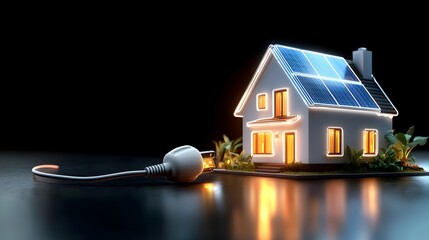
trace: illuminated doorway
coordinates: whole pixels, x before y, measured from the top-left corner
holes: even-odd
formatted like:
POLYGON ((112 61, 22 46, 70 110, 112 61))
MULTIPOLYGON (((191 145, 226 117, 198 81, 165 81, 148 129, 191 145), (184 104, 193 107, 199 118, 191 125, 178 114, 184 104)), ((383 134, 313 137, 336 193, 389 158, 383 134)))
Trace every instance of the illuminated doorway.
POLYGON ((285 138, 285 163, 289 164, 295 162, 295 133, 293 132, 286 132, 285 135, 284 140, 285 138))

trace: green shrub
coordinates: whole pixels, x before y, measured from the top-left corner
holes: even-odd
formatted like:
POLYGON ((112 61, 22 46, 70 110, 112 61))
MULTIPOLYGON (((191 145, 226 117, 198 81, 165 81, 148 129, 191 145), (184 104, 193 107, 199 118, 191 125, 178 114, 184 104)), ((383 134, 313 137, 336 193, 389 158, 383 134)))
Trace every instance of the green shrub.
POLYGON ((215 159, 216 167, 219 168, 231 169, 240 170, 254 170, 254 165, 252 161, 251 162, 252 156, 249 154, 244 152, 242 148, 242 136, 232 140, 225 134, 223 134, 223 140, 213 141, 216 150, 215 155, 215 159))
POLYGON ((345 170, 350 171, 356 171, 361 170, 364 168, 362 164, 362 161, 363 149, 359 150, 355 150, 357 149, 351 147, 348 145, 346 145, 346 147, 345 154, 348 161, 348 163, 345 167, 345 170))
POLYGON ((370 170, 383 171, 402 171, 403 169, 401 162, 401 161, 396 158, 395 153, 391 148, 388 148, 384 153, 384 149, 380 149, 380 151, 378 155, 372 159, 369 163, 369 168, 370 170))
POLYGON ((411 126, 406 133, 398 132, 396 134, 394 130, 389 131, 385 134, 385 138, 389 144, 389 145, 385 153, 393 151, 396 160, 400 160, 402 167, 418 167, 415 163, 415 157, 411 155, 412 150, 417 146, 426 144, 429 137, 421 136, 413 136, 415 130, 414 126, 411 126))

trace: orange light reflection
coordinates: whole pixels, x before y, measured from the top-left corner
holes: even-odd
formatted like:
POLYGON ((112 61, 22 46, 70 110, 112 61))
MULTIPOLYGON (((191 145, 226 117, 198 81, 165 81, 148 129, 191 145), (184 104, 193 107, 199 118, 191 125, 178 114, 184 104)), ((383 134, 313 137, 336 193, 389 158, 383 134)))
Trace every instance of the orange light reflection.
MULTIPOLYGON (((247 202, 250 213, 249 219, 255 219, 257 222, 254 234, 259 239, 301 239, 302 221, 305 210, 302 206, 303 194, 305 194, 305 190, 298 188, 296 183, 286 181, 282 184, 276 183, 273 179, 267 178, 254 178, 249 181, 249 190, 245 195, 247 196, 248 202, 247 202), (274 229, 281 229, 281 231, 274 232, 274 229)), ((240 237, 250 233, 241 233, 237 232, 234 237, 240 237)))
POLYGON ((362 205, 364 215, 368 218, 372 226, 374 226, 378 223, 379 211, 379 189, 378 182, 376 179, 370 178, 368 179, 364 179, 362 184, 361 185, 361 191, 362 191, 361 195, 362 199, 361 199, 363 206, 362 205))

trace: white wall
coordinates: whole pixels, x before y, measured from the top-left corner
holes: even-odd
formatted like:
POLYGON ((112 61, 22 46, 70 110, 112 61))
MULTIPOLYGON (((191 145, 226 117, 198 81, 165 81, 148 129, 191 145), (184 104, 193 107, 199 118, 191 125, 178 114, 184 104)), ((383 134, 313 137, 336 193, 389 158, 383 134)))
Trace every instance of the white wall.
POLYGON ((358 150, 363 148, 362 144, 363 140, 363 133, 364 129, 378 129, 379 148, 388 146, 383 136, 386 132, 392 129, 392 118, 377 115, 377 113, 364 111, 352 110, 344 110, 324 108, 308 108, 299 94, 295 89, 287 74, 283 70, 275 58, 271 55, 266 63, 265 68, 261 70, 258 81, 243 108, 243 120, 242 124, 243 140, 243 148, 246 153, 251 153, 252 136, 252 132, 257 131, 271 131, 274 137, 278 131, 280 138, 273 138, 273 155, 254 155, 252 161, 255 162, 263 162, 284 163, 284 132, 293 131, 296 133, 296 162, 300 162, 305 164, 336 163, 343 163, 347 161, 346 156, 338 157, 326 156, 327 148, 327 127, 341 127, 343 130, 343 152, 344 154, 346 144, 358 150), (288 88, 288 98, 289 102, 288 109, 290 115, 300 115, 299 121, 289 125, 259 125, 247 127, 247 123, 254 120, 273 117, 273 89, 288 88), (266 93, 268 106, 266 110, 262 111, 258 111, 256 107, 257 101, 255 96, 260 93, 266 93))
POLYGON ((252 131, 271 131, 274 136, 278 131, 280 139, 273 138, 273 155, 267 156, 253 155, 252 162, 265 162, 284 163, 284 141, 283 136, 285 131, 296 131, 296 144, 297 148, 296 155, 297 161, 308 162, 308 109, 304 102, 297 92, 286 74, 279 65, 275 58, 271 58, 266 67, 261 74, 258 82, 248 100, 243 113, 243 148, 246 153, 251 153, 252 131), (300 120, 292 125, 269 125, 247 127, 246 123, 257 119, 273 117, 273 89, 283 89, 288 88, 288 100, 289 98, 288 110, 290 115, 300 115, 300 120), (258 111, 256 107, 256 95, 260 93, 267 93, 267 110, 262 111, 258 111))
POLYGON ((342 163, 347 162, 345 155, 342 157, 326 157, 327 147, 327 128, 331 126, 334 127, 341 127, 343 131, 344 142, 343 146, 345 151, 345 146, 348 145, 358 150, 363 149, 363 132, 365 128, 378 129, 379 147, 385 148, 387 145, 384 136, 387 131, 392 129, 392 119, 384 116, 379 116, 374 113, 361 112, 357 111, 350 111, 327 109, 319 109, 311 108, 309 112, 309 119, 310 117, 309 128, 310 133, 309 144, 310 148, 309 153, 309 163, 342 163))

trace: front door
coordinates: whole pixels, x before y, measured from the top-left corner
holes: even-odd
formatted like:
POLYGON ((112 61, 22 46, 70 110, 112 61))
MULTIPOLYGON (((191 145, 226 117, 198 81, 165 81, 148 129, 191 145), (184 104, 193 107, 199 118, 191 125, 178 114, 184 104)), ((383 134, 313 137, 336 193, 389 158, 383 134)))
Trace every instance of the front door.
POLYGON ((295 162, 295 133, 293 132, 286 132, 285 135, 284 140, 285 138, 285 145, 284 150, 285 148, 285 163, 289 164, 295 162))

